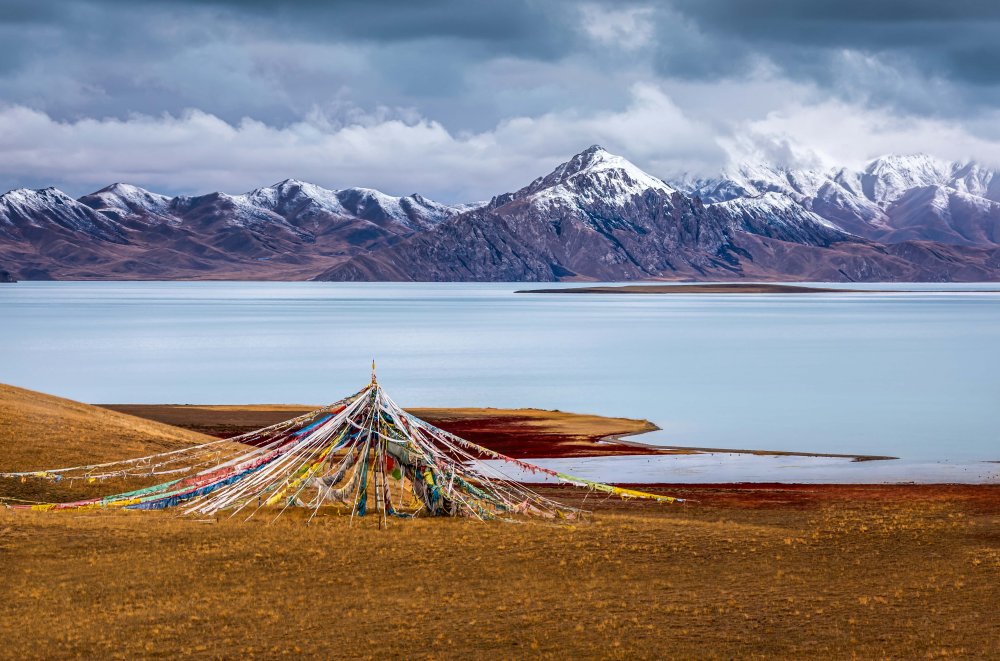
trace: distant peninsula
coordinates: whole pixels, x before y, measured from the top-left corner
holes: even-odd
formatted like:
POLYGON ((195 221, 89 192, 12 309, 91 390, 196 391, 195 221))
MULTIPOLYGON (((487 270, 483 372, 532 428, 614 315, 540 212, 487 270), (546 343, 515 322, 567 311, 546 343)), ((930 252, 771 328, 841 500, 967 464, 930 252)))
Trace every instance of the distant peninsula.
POLYGON ((696 284, 665 284, 605 286, 520 290, 514 293, 601 294, 676 294, 697 293, 720 294, 737 293, 760 294, 797 294, 820 293, 841 293, 856 292, 860 290, 764 283, 744 283, 696 284))

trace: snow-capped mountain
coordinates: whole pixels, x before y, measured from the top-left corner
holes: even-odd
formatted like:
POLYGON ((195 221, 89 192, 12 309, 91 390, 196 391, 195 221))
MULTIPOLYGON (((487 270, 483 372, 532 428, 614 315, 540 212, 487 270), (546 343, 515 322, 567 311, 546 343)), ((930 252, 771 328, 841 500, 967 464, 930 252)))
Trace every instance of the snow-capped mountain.
POLYGON ((55 264, 70 271, 77 267, 103 263, 128 247, 127 230, 113 220, 53 188, 40 190, 17 189, 0 196, 0 264, 18 279, 47 279, 51 277, 50 267, 55 264))
POLYGON ((418 195, 393 197, 372 189, 329 190, 306 182, 287 180, 237 196, 219 192, 198 196, 166 197, 129 184, 117 183, 75 200, 56 189, 14 190, 0 196, 0 260, 17 267, 14 273, 23 278, 80 277, 305 277, 355 253, 389 245, 416 232, 425 231, 463 210, 434 202, 418 195))
POLYGON ((26 189, 17 189, 0 196, 0 232, 10 239, 35 234, 51 228, 63 233, 82 234, 113 243, 124 243, 124 233, 114 221, 82 204, 52 187, 38 190, 26 189))
POLYGON ((659 269, 670 237, 658 235, 657 228, 666 229, 670 223, 657 223, 655 219, 669 213, 684 215, 683 205, 675 208, 671 201, 674 189, 626 160, 594 145, 517 191, 496 196, 486 205, 452 218, 431 231, 418 234, 394 248, 360 256, 321 275, 319 279, 466 280, 551 280, 586 273, 599 277, 632 279, 647 276, 659 269), (635 240, 648 235, 649 241, 635 240))
POLYGON ((437 203, 418 194, 402 197, 393 197, 371 188, 350 188, 339 190, 328 190, 312 184, 292 179, 288 179, 269 187, 257 189, 237 198, 246 205, 271 211, 300 227, 311 224, 316 228, 314 221, 331 216, 356 218, 367 221, 394 234, 425 230, 458 213, 458 208, 437 203))
POLYGON ((119 223, 124 223, 137 220, 145 224, 152 222, 169 222, 177 220, 169 214, 170 197, 153 193, 136 186, 120 183, 115 183, 96 192, 80 198, 79 202, 119 223))
POLYGON ((886 156, 861 169, 791 170, 765 165, 746 165, 713 180, 666 182, 595 144, 517 191, 497 195, 487 202, 453 206, 438 204, 419 195, 395 197, 367 188, 328 189, 293 179, 243 193, 168 197, 120 182, 76 200, 55 189, 9 191, 0 197, 0 264, 18 279, 73 278, 159 278, 504 281, 679 279, 936 280, 1000 280, 1000 176, 974 163, 945 163, 926 156, 886 156))
MULTIPOLYGON (((625 280, 652 278, 732 279, 741 277, 882 280, 995 277, 995 270, 974 266, 958 274, 952 255, 928 254, 924 247, 907 245, 911 259, 850 234, 805 206, 785 191, 757 187, 754 180, 718 182, 741 192, 706 204, 636 167, 625 159, 594 145, 516 192, 495 196, 486 207, 454 217, 430 231, 419 233, 394 246, 356 256, 318 276, 322 280, 446 280, 544 281, 562 279, 625 280)), ((795 181, 778 178, 787 185, 815 193, 823 183, 809 180, 795 181)), ((978 254, 972 261, 977 263, 986 258, 978 254)))
MULTIPOLYGON (((420 233, 394 247, 359 256, 322 274, 318 279, 459 280, 543 281, 578 276, 606 279, 634 279, 653 276, 667 266, 667 261, 724 264, 729 259, 720 227, 700 228, 689 199, 677 195, 673 188, 624 159, 595 145, 517 191, 496 196, 485 207, 452 218, 430 232, 420 233), (701 242, 701 249, 687 251, 688 245, 701 242), (697 232, 697 238, 686 237, 685 232, 697 232)), ((694 272, 700 267, 687 265, 694 272)))
POLYGON ((599 145, 594 145, 559 166, 547 176, 537 178, 532 183, 513 194, 513 199, 532 199, 535 203, 566 204, 575 205, 599 203, 622 206, 628 203, 633 196, 652 190, 669 196, 676 190, 663 181, 646 173, 623 157, 612 154, 599 145))
POLYGON ((837 168, 826 170, 803 170, 779 168, 764 164, 744 164, 725 173, 719 178, 679 182, 679 188, 711 205, 724 203, 729 207, 755 206, 766 196, 779 195, 846 231, 868 239, 890 243, 912 240, 927 240, 959 245, 1000 245, 1000 178, 995 171, 971 162, 947 162, 922 154, 910 155, 887 155, 874 160, 860 170, 837 168))

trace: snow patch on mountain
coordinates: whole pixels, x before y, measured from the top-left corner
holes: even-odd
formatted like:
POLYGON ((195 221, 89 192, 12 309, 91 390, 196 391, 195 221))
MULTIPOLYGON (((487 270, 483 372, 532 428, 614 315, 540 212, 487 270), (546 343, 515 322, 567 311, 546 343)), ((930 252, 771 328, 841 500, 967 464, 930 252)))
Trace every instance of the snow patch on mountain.
POLYGON ((911 155, 887 155, 874 160, 864 169, 863 183, 867 197, 883 207, 897 200, 909 190, 919 187, 934 186, 949 187, 955 165, 923 154, 911 155))
POLYGON ((774 191, 767 191, 755 197, 733 199, 715 204, 720 209, 739 214, 751 214, 760 217, 769 217, 774 224, 788 225, 806 220, 831 230, 842 231, 837 225, 818 215, 804 208, 785 194, 774 191))

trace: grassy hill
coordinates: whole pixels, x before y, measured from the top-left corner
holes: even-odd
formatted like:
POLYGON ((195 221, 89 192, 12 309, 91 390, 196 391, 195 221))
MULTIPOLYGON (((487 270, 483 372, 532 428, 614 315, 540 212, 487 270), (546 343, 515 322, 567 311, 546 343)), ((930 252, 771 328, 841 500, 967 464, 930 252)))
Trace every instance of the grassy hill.
MULTIPOLYGON (((201 434, 70 400, 0 383, 0 471, 24 471, 101 462, 140 456, 206 442, 211 439, 201 434)), ((32 480, 23 483, 3 479, 0 483, 0 496, 42 501, 75 499, 91 495, 113 493, 118 485, 111 483, 60 485, 32 480)))

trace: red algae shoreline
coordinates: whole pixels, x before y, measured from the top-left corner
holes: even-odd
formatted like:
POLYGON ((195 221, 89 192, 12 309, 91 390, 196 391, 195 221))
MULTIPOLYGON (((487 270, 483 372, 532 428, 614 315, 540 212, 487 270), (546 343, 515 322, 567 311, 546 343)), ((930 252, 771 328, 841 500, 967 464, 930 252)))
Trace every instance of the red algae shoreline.
MULTIPOLYGON (((711 453, 729 453, 768 456, 788 456, 840 458, 857 462, 898 459, 890 456, 801 452, 773 450, 702 447, 671 445, 653 445, 639 440, 643 434, 661 429, 649 421, 527 408, 517 409, 473 408, 411 408, 409 412, 436 426, 500 453, 520 459, 595 457, 638 455, 685 455, 711 453)), ((320 408, 305 405, 151 405, 105 404, 104 408, 222 438, 236 436, 320 408)))
MULTIPOLYGON (((500 453, 520 459, 673 454, 690 454, 696 452, 680 448, 663 449, 622 439, 659 429, 649 421, 532 409, 452 408, 412 408, 409 412, 436 426, 500 453)), ((321 407, 292 405, 134 405, 106 404, 104 408, 222 438, 231 437, 285 420, 321 407)))
POLYGON ((685 485, 671 484, 641 485, 648 490, 680 493, 702 504, 731 508, 737 507, 754 509, 792 507, 818 507, 834 503, 853 504, 872 503, 883 504, 923 502, 927 503, 963 501, 985 514, 1000 514, 1000 485, 982 484, 836 484, 752 483, 743 482, 727 484, 709 484, 685 485))

